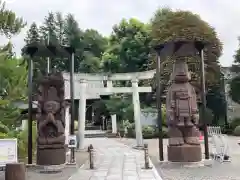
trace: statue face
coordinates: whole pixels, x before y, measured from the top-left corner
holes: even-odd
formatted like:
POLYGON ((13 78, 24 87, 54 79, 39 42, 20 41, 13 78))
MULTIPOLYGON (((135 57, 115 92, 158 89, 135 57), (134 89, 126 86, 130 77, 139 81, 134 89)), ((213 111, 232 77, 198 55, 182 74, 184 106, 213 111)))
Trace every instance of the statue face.
POLYGON ((190 79, 190 75, 188 69, 187 63, 185 61, 177 60, 176 61, 174 65, 173 74, 173 80, 176 82, 188 82, 190 79))
POLYGON ((44 110, 48 113, 53 113, 53 114, 57 112, 60 108, 60 103, 59 103, 55 101, 47 101, 44 105, 44 110))

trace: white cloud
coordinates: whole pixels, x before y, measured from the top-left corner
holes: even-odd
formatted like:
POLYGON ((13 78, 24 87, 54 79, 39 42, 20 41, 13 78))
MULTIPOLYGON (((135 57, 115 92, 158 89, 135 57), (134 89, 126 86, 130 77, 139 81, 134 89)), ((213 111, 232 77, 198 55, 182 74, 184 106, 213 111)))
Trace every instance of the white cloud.
MULTIPOLYGON (((215 28, 221 40, 224 44, 224 49, 223 54, 220 60, 221 64, 225 66, 230 65, 233 59, 232 57, 238 45, 237 37, 240 35, 240 26, 237 25, 240 21, 240 1, 236 0, 227 1, 227 0, 182 0, 161 0, 163 1, 155 0, 122 0, 120 1, 108 0, 43 0, 39 1, 25 0, 6 0, 7 4, 7 7, 15 11, 18 16, 22 16, 29 24, 34 21, 41 22, 48 11, 60 11, 66 13, 70 13, 74 14, 79 23, 80 27, 84 29, 88 28, 92 28, 96 29, 104 35, 108 35, 111 31, 112 26, 117 23, 123 18, 135 17, 142 21, 146 22, 150 19, 157 8, 167 6, 171 8, 178 9, 189 10, 198 14, 215 28)), ((13 40, 17 53, 23 45, 23 41, 26 31, 24 31, 18 36, 13 38, 13 40)))

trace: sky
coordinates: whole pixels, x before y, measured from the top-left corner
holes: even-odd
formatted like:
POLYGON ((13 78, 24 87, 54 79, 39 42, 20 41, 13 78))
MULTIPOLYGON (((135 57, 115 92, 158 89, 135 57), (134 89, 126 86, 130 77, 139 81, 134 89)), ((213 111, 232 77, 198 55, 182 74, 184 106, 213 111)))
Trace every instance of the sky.
MULTIPOLYGON (((158 7, 169 7, 173 9, 189 10, 200 15, 202 19, 206 21, 215 28, 218 35, 224 46, 223 54, 220 58, 221 66, 230 66, 233 60, 233 56, 238 46, 238 36, 240 36, 240 25, 239 27, 240 19, 240 0, 38 0, 40 1, 32 0, 4 0, 6 3, 6 7, 16 12, 17 16, 23 17, 29 26, 34 21, 40 24, 49 11, 55 12, 59 11, 63 13, 73 13, 81 29, 94 28, 104 35, 108 35, 111 33, 113 25, 119 23, 122 18, 136 18, 144 22, 148 22, 158 7)), ((19 54, 24 44, 24 39, 28 26, 17 36, 12 38, 16 53, 19 54)), ((6 39, 0 38, 1 42, 0 45, 6 43, 6 39)))

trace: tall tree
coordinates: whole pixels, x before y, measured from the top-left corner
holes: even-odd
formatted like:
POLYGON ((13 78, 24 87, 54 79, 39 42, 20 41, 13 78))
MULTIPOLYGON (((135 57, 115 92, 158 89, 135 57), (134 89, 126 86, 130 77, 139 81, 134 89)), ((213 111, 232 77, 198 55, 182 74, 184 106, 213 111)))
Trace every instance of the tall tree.
POLYGON ((107 47, 108 43, 108 42, 107 38, 103 37, 99 32, 93 29, 86 29, 84 32, 83 36, 84 48, 89 51, 91 51, 94 56, 100 58, 103 54, 107 47))
POLYGON ((100 71, 101 65, 101 59, 105 50, 106 50, 108 41, 107 40, 107 39, 100 34, 95 30, 91 29, 88 29, 84 31, 83 36, 82 43, 83 41, 83 58, 81 62, 79 71, 82 72, 95 73, 100 71))
POLYGON ((16 35, 20 33, 21 29, 25 27, 26 23, 24 22, 22 18, 18 18, 14 12, 10 10, 6 9, 5 4, 7 4, 3 1, 0 1, 0 10, 1 8, 0 15, 0 33, 5 35, 7 37, 11 37, 12 35, 16 35))
MULTIPOLYGON (((77 22, 72 14, 68 14, 65 20, 65 39, 64 41, 69 45, 70 45, 76 49, 75 60, 75 72, 80 72, 91 73, 98 72, 100 69, 100 58, 103 53, 104 50, 107 43, 105 38, 100 35, 97 31, 89 29, 85 31, 82 31, 79 27, 78 23, 77 22)), ((69 61, 64 63, 64 68, 69 67, 69 61)))
POLYGON ((13 103, 16 101, 22 100, 26 100, 27 80, 27 73, 26 66, 19 66, 19 61, 22 61, 22 59, 10 58, 12 59, 6 59, 6 55, 2 54, 0 56, 0 111, 1 117, 0 128, 2 124, 6 125, 9 129, 17 128, 15 126, 16 122, 15 122, 17 117, 19 116, 20 112, 19 110, 15 108, 13 103))
MULTIPOLYGON (((83 54, 83 44, 82 39, 83 33, 81 29, 79 27, 78 23, 75 18, 74 15, 70 14, 69 14, 65 17, 64 30, 64 40, 63 40, 66 44, 67 45, 74 47, 76 49, 74 66, 74 70, 76 73, 79 69, 81 60, 82 60, 83 54)), ((64 71, 69 71, 70 69, 70 62, 71 61, 67 60, 59 66, 59 69, 66 70, 64 71)))
POLYGON ((65 44, 64 39, 64 25, 65 21, 64 23, 64 18, 61 12, 58 12, 54 15, 56 16, 55 18, 56 34, 56 35, 58 39, 58 43, 63 45, 65 44))
POLYGON ((109 47, 103 57, 104 70, 114 72, 114 71, 121 72, 133 72, 142 71, 146 70, 147 66, 149 51, 150 53, 150 48, 149 44, 151 40, 149 35, 148 26, 136 19, 133 18, 129 20, 124 19, 117 25, 113 26, 113 31, 109 39, 109 47), (116 66, 117 61, 118 61, 118 65, 116 66), (112 68, 111 66, 112 63, 112 68))
MULTIPOLYGON (((33 57, 33 88, 35 92, 37 89, 37 82, 39 78, 47 73, 47 60, 43 58, 39 57, 33 57)), ((36 23, 34 21, 30 26, 29 30, 27 31, 27 35, 24 40, 26 45, 37 42, 39 43, 43 42, 42 41, 40 34, 39 29, 36 23)), ((28 57, 25 53, 25 47, 23 48, 22 49, 22 54, 25 60, 25 62, 23 63, 28 62, 28 57)))
MULTIPOLYGON (((222 50, 222 44, 218 38, 215 29, 206 22, 202 20, 200 16, 189 11, 184 11, 180 10, 176 11, 166 8, 162 9, 158 9, 155 14, 151 21, 151 35, 153 39, 151 44, 153 45, 161 44, 165 42, 179 40, 203 40, 209 42, 208 46, 205 48, 204 52, 206 68, 206 79, 208 87, 214 85, 220 81, 220 69, 219 62, 218 58, 220 57, 222 50)), ((199 64, 200 62, 198 57, 187 57, 187 61, 190 69, 192 73, 193 84, 199 89, 200 85, 200 73, 199 64)), ((163 75, 163 81, 162 83, 166 85, 169 79, 169 75, 171 74, 173 61, 176 60, 171 57, 168 57, 161 62, 163 75)), ((150 60, 151 67, 155 67, 155 52, 150 60)))
POLYGON ((230 82, 230 90, 229 94, 233 101, 239 104, 240 104, 240 74, 239 76, 240 68, 240 37, 238 37, 239 44, 238 48, 235 52, 234 59, 234 61, 232 65, 231 70, 234 76, 233 77, 231 81, 230 82))
POLYGON ((43 25, 40 27, 41 37, 45 42, 46 45, 48 42, 48 41, 54 44, 58 43, 56 32, 55 18, 55 14, 53 12, 49 12, 47 16, 44 19, 43 25))
MULTIPOLYGON (((49 12, 47 16, 45 16, 44 21, 42 27, 41 25, 39 29, 40 33, 40 36, 45 45, 51 44, 56 45, 58 45, 59 44, 57 34, 56 21, 55 14, 53 12, 49 12)), ((51 57, 49 63, 50 61, 50 67, 51 69, 54 68, 58 65, 58 58, 55 58, 51 57)), ((47 61, 47 58, 44 59, 47 61)))

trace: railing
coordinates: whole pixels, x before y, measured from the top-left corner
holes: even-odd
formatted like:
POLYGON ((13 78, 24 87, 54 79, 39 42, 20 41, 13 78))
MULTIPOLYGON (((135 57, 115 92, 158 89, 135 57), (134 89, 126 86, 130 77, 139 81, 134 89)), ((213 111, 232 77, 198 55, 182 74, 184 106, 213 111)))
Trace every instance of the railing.
POLYGON ((211 149, 211 155, 213 159, 222 162, 229 161, 229 147, 226 135, 222 134, 220 126, 210 126, 206 129, 208 129, 208 133, 211 138, 212 136, 212 145, 210 151, 211 149))

